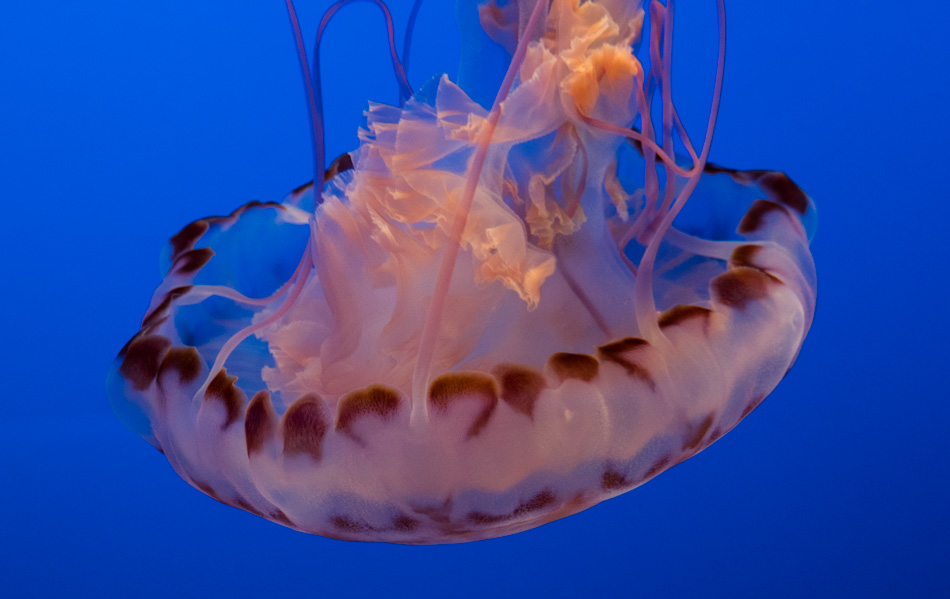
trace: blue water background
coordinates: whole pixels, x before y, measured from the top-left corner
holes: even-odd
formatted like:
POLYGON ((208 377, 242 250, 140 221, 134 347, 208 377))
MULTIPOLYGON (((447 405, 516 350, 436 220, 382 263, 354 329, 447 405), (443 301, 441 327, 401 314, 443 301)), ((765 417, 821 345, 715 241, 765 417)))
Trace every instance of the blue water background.
MULTIPOLYGON (((249 199, 276 200, 309 178, 309 142, 296 60, 282 2, 164 0, 0 3, 0 247, 3 267, 0 411, 0 597, 508 597, 950 597, 950 493, 947 372, 950 343, 947 175, 950 103, 948 46, 943 38, 950 5, 933 0, 905 5, 873 0, 821 4, 730 0, 726 88, 711 160, 734 167, 784 169, 817 201, 820 228, 813 246, 821 288, 816 323, 792 372, 756 412, 714 446, 636 490, 568 519, 508 538, 457 546, 415 547, 347 543, 304 535, 214 502, 180 480, 159 453, 123 428, 109 411, 102 384, 110 361, 136 328, 159 279, 158 252, 168 237, 196 217, 226 213, 249 199)), ((396 101, 380 19, 369 4, 344 12, 324 40, 329 157, 353 147, 365 100, 396 101)), ((714 3, 678 2, 676 98, 695 139, 701 138, 715 60, 714 3)), ((429 0, 420 17, 411 74, 414 86, 436 71, 454 72, 458 54, 451 2, 429 0)), ((328 0, 300 1, 301 20, 310 36, 328 0)), ((392 1, 399 37, 411 2, 392 1)))

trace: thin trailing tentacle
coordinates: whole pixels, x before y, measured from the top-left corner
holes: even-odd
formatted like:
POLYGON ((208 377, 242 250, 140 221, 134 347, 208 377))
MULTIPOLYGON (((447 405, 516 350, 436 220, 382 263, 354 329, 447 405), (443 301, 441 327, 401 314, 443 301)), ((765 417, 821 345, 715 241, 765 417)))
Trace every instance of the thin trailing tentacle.
MULTIPOLYGON (((694 163, 698 162, 698 155, 681 120, 677 111, 674 106, 673 110, 676 132, 680 137, 692 162, 694 163)), ((641 149, 643 145, 637 146, 635 144, 642 144, 640 137, 627 136, 632 144, 641 149)), ((661 160, 665 161, 669 158, 665 152, 658 156, 661 160)), ((635 128, 630 129, 638 136, 642 135, 641 131, 635 128)), ((598 126, 595 122, 594 126, 598 126)))
MULTIPOLYGON (((412 93, 403 64, 400 60, 396 48, 393 20, 388 6, 381 0, 340 0, 328 8, 321 20, 315 43, 314 56, 318 58, 320 42, 325 29, 335 14, 344 6, 358 2, 368 2, 378 7, 382 12, 387 29, 387 35, 394 75, 400 88, 400 96, 406 98, 411 97, 412 93)), ((319 63, 315 60, 311 74, 316 77, 319 73, 319 63)))
POLYGON ((673 222, 698 184, 705 166, 710 151, 720 103, 725 64, 726 20, 724 0, 717 0, 717 11, 719 31, 719 44, 716 80, 704 144, 698 162, 691 170, 695 171, 679 194, 671 209, 666 213, 646 248, 640 263, 634 291, 638 327, 642 336, 659 344, 668 343, 660 328, 655 316, 656 306, 653 294, 652 273, 659 246, 673 222))
MULTIPOLYGON (((405 31, 402 56, 402 63, 404 74, 408 79, 410 64, 411 48, 414 32, 416 22, 423 0, 415 0, 408 19, 405 31)), ((400 105, 404 105, 404 100, 403 98, 400 105)))
POLYGON ((691 235, 681 231, 671 225, 666 233, 665 240, 674 246, 692 254, 713 258, 725 261, 729 259, 735 249, 744 245, 748 245, 748 241, 725 241, 709 240, 691 235))
POLYGON ((305 287, 309 272, 313 265, 312 260, 311 245, 308 241, 307 246, 291 280, 292 284, 289 294, 279 308, 270 316, 263 320, 245 327, 230 337, 221 348, 211 368, 207 377, 195 395, 196 399, 202 395, 212 380, 224 366, 228 358, 238 345, 251 335, 279 321, 296 303, 305 287))
POLYGON ((292 0, 285 0, 290 20, 303 79, 310 126, 312 152, 315 205, 321 201, 319 190, 322 190, 324 181, 324 128, 322 110, 322 100, 320 96, 319 87, 315 89, 311 82, 310 71, 308 64, 305 45, 294 5, 292 0))
POLYGON ((691 177, 698 173, 696 164, 688 169, 682 167, 676 164, 674 158, 668 154, 654 141, 644 134, 631 129, 616 125, 577 113, 579 118, 588 125, 594 128, 625 137, 642 144, 645 148, 649 148, 654 155, 654 159, 658 158, 663 162, 673 166, 670 167, 674 174, 684 177, 691 177))
MULTIPOLYGON (((314 208, 322 203, 322 191, 325 181, 325 134, 323 122, 323 107, 320 59, 320 45, 325 29, 335 14, 346 5, 360 1, 369 2, 379 7, 383 14, 386 24, 391 57, 394 72, 399 86, 401 102, 410 97, 413 93, 396 51, 392 17, 387 5, 381 0, 340 0, 324 12, 315 39, 312 65, 305 72, 306 86, 308 90, 308 99, 312 99, 311 120, 313 124, 314 182, 314 208)), ((306 68, 306 56, 295 13, 293 13, 291 0, 286 0, 291 10, 293 23, 302 65, 306 68)))
POLYGON ((253 306, 264 306, 268 305, 283 295, 291 285, 293 279, 291 278, 282 285, 279 289, 269 296, 262 298, 255 298, 249 297, 229 287, 221 285, 199 285, 191 286, 187 293, 179 299, 179 304, 184 305, 191 303, 197 303, 209 297, 220 297, 234 301, 241 304, 253 306))
POLYGON ((698 156, 686 130, 679 116, 678 111, 676 111, 674 106, 673 113, 675 120, 676 129, 693 163, 699 162, 698 156))
MULTIPOLYGON (((672 99, 672 31, 674 15, 674 0, 669 0, 663 14, 662 53, 660 57, 663 67, 660 71, 660 76, 662 107, 662 120, 663 142, 662 146, 668 154, 675 157, 675 148, 673 142, 674 120, 673 115, 674 111, 672 99)), ((675 195, 675 186, 671 184, 675 176, 671 171, 671 161, 664 161, 664 167, 666 175, 666 192, 661 212, 666 212, 670 208, 675 195)), ((659 4, 658 0, 655 4, 659 4)))
MULTIPOLYGON (((651 143, 643 145, 644 166, 645 217, 648 221, 650 216, 655 212, 659 195, 659 181, 656 162, 659 152, 659 147, 652 141, 655 136, 653 122, 652 109, 655 86, 656 71, 659 67, 656 47, 658 43, 657 25, 655 20, 651 20, 650 29, 650 51, 651 60, 650 71, 645 74, 645 80, 637 88, 638 95, 637 99, 640 112, 642 135, 651 143)), ((651 5, 651 14, 653 9, 651 5)))
POLYGON ((314 59, 310 74, 314 88, 318 90, 318 99, 322 98, 320 78, 320 65, 319 61, 321 40, 327 26, 336 13, 345 6, 358 2, 367 2, 378 7, 384 16, 392 65, 399 89, 399 96, 402 101, 412 96, 413 91, 408 81, 403 63, 400 59, 396 49, 394 27, 391 13, 386 3, 381 0, 339 0, 335 4, 331 5, 324 14, 319 25, 314 45, 314 59))

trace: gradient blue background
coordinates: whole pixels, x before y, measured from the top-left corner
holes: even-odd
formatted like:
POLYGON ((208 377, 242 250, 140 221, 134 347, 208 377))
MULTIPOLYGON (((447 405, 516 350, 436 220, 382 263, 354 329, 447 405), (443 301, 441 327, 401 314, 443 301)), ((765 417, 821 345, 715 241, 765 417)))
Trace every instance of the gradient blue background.
MULTIPOLYGON (((947 471, 950 334, 947 177, 950 99, 945 25, 950 4, 855 0, 826 4, 730 0, 726 89, 711 159, 733 167, 784 169, 812 195, 819 208, 819 231, 813 247, 821 278, 817 319, 796 367, 762 407, 716 445, 636 491, 554 524, 504 539, 458 546, 414 547, 344 543, 301 534, 215 502, 181 482, 158 452, 121 427, 108 408, 102 387, 107 366, 137 326, 159 277, 156 255, 167 238, 194 217, 227 212, 250 199, 276 200, 309 178, 309 144, 296 59, 282 2, 163 0, 72 2, 0 3, 0 245, 3 269, 0 410, 0 597, 545 596, 950 597, 950 476, 947 471)), ((343 12, 325 40, 329 156, 351 148, 365 100, 395 101, 380 18, 368 5, 343 12)), ((712 1, 678 3, 676 97, 695 137, 700 137, 714 64, 715 25, 712 1)), ((420 19, 410 79, 417 85, 434 71, 454 72, 458 51, 450 1, 428 0, 420 19)), ((309 36, 329 0, 309 0, 298 7, 309 36)), ((397 23, 405 23, 410 1, 392 1, 397 23)))

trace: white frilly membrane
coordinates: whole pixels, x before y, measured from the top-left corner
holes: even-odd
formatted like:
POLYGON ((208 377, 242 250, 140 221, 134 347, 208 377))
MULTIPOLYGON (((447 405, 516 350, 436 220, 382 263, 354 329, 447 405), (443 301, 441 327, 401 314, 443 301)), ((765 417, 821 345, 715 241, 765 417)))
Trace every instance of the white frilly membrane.
POLYGON ((503 100, 460 238, 453 235, 477 149, 491 114, 446 76, 431 81, 401 108, 370 103, 350 169, 331 178, 312 213, 312 189, 297 190, 282 204, 249 205, 226 217, 196 221, 175 238, 167 254, 169 271, 154 297, 142 329, 118 358, 108 384, 114 407, 128 424, 163 451, 181 477, 219 500, 307 532, 344 539, 406 543, 460 542, 510 534, 574 513, 641 484, 712 443, 755 408, 789 370, 811 325, 817 284, 808 244, 814 228, 814 205, 784 174, 767 171, 735 171, 709 165, 690 143, 667 94, 669 6, 618 0, 554 0, 535 30, 525 28, 535 0, 491 2, 479 6, 479 19, 488 37, 513 55, 520 40, 528 44, 512 90, 503 100), (427 390, 412 389, 425 327, 434 327, 427 390), (443 260, 451 247, 461 250, 449 264, 447 293, 435 299, 443 260), (636 50, 646 39, 650 71, 646 73, 636 50), (446 306, 434 321, 429 308, 436 299, 446 306))

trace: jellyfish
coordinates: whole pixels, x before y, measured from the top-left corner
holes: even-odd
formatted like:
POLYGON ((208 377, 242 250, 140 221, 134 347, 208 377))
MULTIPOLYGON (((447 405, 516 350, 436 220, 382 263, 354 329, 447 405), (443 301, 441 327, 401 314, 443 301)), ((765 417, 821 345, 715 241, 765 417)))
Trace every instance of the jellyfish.
POLYGON ((115 358, 106 387, 118 418, 161 452, 181 478, 214 499, 301 531, 339 539, 414 544, 466 542, 516 533, 573 514, 632 489, 709 446, 751 412, 774 389, 796 360, 816 309, 816 273, 808 245, 816 227, 813 201, 782 171, 726 169, 709 161, 725 63, 725 6, 716 0, 719 40, 716 82, 703 143, 695 146, 672 101, 671 70, 674 0, 460 0, 457 11, 464 43, 458 81, 442 75, 413 91, 408 82, 408 47, 397 53, 390 14, 382 0, 370 0, 384 14, 400 96, 398 106, 369 102, 357 148, 325 166, 318 38, 346 0, 333 4, 321 23, 310 66, 292 2, 287 1, 312 127, 314 179, 279 202, 250 202, 228 215, 198 219, 172 236, 162 255, 164 274, 138 331, 115 358), (493 55, 506 56, 504 68, 493 70, 493 55))

